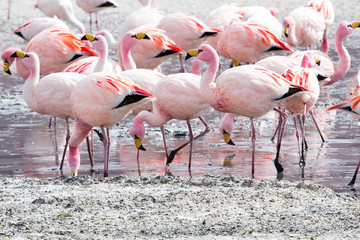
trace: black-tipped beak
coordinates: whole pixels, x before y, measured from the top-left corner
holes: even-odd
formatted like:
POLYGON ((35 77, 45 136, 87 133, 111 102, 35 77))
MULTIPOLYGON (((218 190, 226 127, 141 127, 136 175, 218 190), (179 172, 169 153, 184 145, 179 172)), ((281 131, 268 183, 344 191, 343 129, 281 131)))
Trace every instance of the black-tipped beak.
POLYGON ((194 57, 188 53, 187 54, 185 58, 185 60, 190 59, 188 58, 194 57))
POLYGON ((224 129, 223 131, 223 138, 225 142, 226 143, 230 145, 235 145, 235 144, 231 139, 231 137, 229 133, 227 133, 224 129))
POLYGON ((10 66, 9 62, 8 62, 6 58, 3 63, 3 68, 4 72, 5 72, 10 75, 11 75, 10 66))
POLYGON ((135 146, 140 150, 146 151, 147 150, 143 147, 142 143, 142 140, 135 135, 134 140, 135 146))

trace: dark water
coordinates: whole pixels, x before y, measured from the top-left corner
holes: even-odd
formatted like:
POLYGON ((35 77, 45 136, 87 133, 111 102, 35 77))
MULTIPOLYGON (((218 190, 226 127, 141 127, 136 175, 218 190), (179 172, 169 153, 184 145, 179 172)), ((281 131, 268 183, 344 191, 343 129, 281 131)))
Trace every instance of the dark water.
MULTIPOLYGON (((71 175, 66 161, 63 173, 58 170, 64 142, 65 131, 64 120, 58 120, 57 138, 59 149, 55 153, 54 146, 54 135, 48 127, 49 117, 36 114, 28 109, 22 98, 22 85, 24 81, 15 74, 11 76, 0 73, 0 176, 56 177, 62 174, 71 175)), ((320 127, 327 141, 323 144, 312 122, 309 118, 306 127, 306 138, 310 146, 306 154, 306 165, 302 172, 298 164, 299 158, 292 120, 289 118, 283 141, 281 159, 284 169, 283 180, 309 180, 326 185, 337 192, 356 193, 359 183, 352 189, 345 187, 351 178, 359 160, 360 122, 339 110, 317 115, 320 127)), ((196 176, 211 174, 237 175, 251 177, 251 158, 250 123, 248 119, 237 116, 236 127, 232 136, 235 146, 226 145, 217 129, 222 114, 209 109, 204 115, 204 119, 212 126, 212 131, 194 143, 191 175, 196 176)), ((140 155, 140 172, 143 176, 168 174, 188 176, 188 147, 178 153, 168 172, 165 172, 165 158, 162 139, 159 129, 147 128, 144 146, 148 149, 140 155)), ((111 134, 112 138, 110 158, 110 177, 122 174, 134 176, 139 175, 136 159, 137 152, 128 131, 132 124, 133 116, 129 116, 113 128, 111 134)), ((356 76, 359 69, 360 49, 358 42, 360 38, 360 29, 356 29, 354 33, 345 40, 345 44, 351 56, 352 62, 349 72, 337 83, 329 87, 323 88, 315 112, 347 98, 357 85, 356 76)), ((277 173, 272 161, 275 156, 275 144, 270 139, 277 124, 277 115, 272 112, 262 118, 256 120, 257 137, 255 171, 255 178, 276 179, 277 173)), ((12 19, 8 22, 3 14, 1 20, 3 33, 0 42, 1 51, 11 46, 23 47, 27 44, 10 32, 29 18, 42 15, 37 11, 29 13, 29 17, 20 16, 16 9, 21 7, 15 3, 21 1, 14 1, 12 19)), ((81 145, 81 167, 78 175, 90 174, 96 177, 103 177, 103 150, 101 142, 95 137, 95 166, 91 172, 85 145, 81 145)), ((333 35, 339 22, 343 20, 352 21, 357 20, 355 12, 351 7, 354 1, 343 3, 335 3, 337 18, 330 30, 330 48, 329 54, 336 63, 337 55, 334 49, 333 35)), ((173 120, 166 125, 169 148, 173 149, 188 139, 186 123, 173 120)), ((137 3, 126 1, 123 8, 109 11, 108 15, 100 15, 104 25, 116 33, 116 28, 112 20, 114 14, 138 7, 137 3)), ((263 4, 278 6, 282 18, 292 7, 302 5, 303 1, 289 1, 285 5, 272 1, 263 4)), ((203 17, 207 12, 224 1, 197 1, 205 7, 196 11, 192 8, 191 12, 203 17)), ((165 73, 175 72, 178 68, 177 58, 173 58, 162 67, 165 73)), ((159 4, 160 8, 172 12, 176 9, 186 12, 186 4, 177 6, 178 1, 174 1, 172 6, 159 4)), ((196 134, 204 130, 199 120, 193 120, 192 125, 196 134)), ((82 22, 86 23, 88 16, 79 11, 82 22)), ((23 7, 32 10, 27 2, 23 7)), ((164 3, 158 0, 154 3, 164 3)))

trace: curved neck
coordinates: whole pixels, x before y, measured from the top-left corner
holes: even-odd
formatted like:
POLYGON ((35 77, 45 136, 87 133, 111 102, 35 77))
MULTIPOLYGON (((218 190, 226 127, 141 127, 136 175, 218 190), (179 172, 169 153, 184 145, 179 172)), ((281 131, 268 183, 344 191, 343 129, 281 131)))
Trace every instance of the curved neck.
POLYGON ((108 56, 108 45, 105 38, 99 36, 99 42, 96 44, 99 44, 99 49, 97 49, 99 52, 99 57, 97 62, 94 68, 93 72, 101 72, 104 70, 106 62, 107 62, 108 56))
POLYGON ((30 73, 26 81, 25 82, 23 89, 23 95, 26 102, 29 106, 31 108, 34 110, 35 107, 34 104, 36 101, 36 99, 34 99, 36 90, 36 85, 38 84, 40 77, 40 65, 39 60, 38 58, 34 58, 34 65, 28 67, 30 73))
POLYGON ((121 42, 121 58, 124 69, 122 70, 136 69, 136 64, 131 55, 131 51, 132 47, 136 45, 138 40, 137 40, 134 38, 132 38, 130 33, 126 33, 128 34, 125 34, 121 42))
POLYGON ((339 57, 339 60, 337 65, 335 65, 335 70, 334 74, 330 77, 330 81, 325 85, 329 85, 334 83, 344 76, 350 67, 351 61, 351 59, 349 54, 346 48, 344 47, 343 42, 345 36, 338 36, 338 34, 335 34, 335 47, 339 57))
MULTIPOLYGON (((160 127, 164 125, 169 119, 167 118, 157 110, 157 108, 154 103, 154 107, 153 112, 146 111, 142 111, 138 114, 136 119, 143 121, 144 121, 153 127, 160 127)), ((134 123, 135 125, 135 122, 134 123)))
POLYGON ((208 67, 204 73, 201 79, 200 88, 202 94, 206 101, 212 106, 214 106, 215 102, 216 102, 214 98, 213 92, 215 88, 215 84, 214 81, 219 65, 219 57, 216 51, 212 49, 211 54, 211 56, 208 67))
POLYGON ((195 58, 192 63, 192 71, 191 73, 201 76, 200 65, 200 60, 196 58, 195 58))

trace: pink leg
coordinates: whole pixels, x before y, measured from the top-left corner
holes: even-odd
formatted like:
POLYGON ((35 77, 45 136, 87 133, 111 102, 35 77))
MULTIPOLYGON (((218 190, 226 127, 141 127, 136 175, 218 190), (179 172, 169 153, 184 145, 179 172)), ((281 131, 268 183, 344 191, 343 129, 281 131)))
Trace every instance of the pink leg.
MULTIPOLYGON (((190 141, 186 142, 184 144, 177 148, 171 151, 168 158, 167 159, 166 165, 169 165, 173 160, 177 152, 190 143, 190 141)), ((210 131, 210 127, 209 126, 202 117, 199 117, 200 121, 205 125, 205 130, 194 138, 194 140, 195 140, 201 137, 210 131)))
POLYGON ((8 0, 8 21, 10 19, 10 15, 11 5, 12 0, 8 0))
POLYGON ((322 140, 322 142, 325 142, 325 139, 322 134, 317 122, 315 118, 312 110, 309 110, 309 113, 312 118, 315 125, 317 129, 322 140))
POLYGON ((252 117, 250 118, 252 130, 252 178, 254 178, 254 173, 255 171, 254 172, 255 165, 254 167, 255 159, 255 147, 256 137, 256 133, 253 119, 252 117))
POLYGON ((182 54, 181 53, 177 54, 179 55, 180 67, 179 73, 180 71, 180 73, 184 73, 185 72, 184 61, 183 62, 182 54))
POLYGON ((274 162, 276 168, 278 173, 279 173, 283 172, 283 168, 281 164, 279 162, 280 150, 281 146, 282 138, 284 131, 287 118, 287 114, 284 112, 280 110, 276 109, 273 109, 278 112, 279 112, 279 117, 278 130, 277 147, 277 151, 276 156, 274 162))
POLYGON ((137 153, 137 158, 138 172, 139 176, 141 176, 140 163, 139 159, 140 157, 140 151, 138 148, 137 153))
POLYGON ((52 124, 52 116, 50 116, 50 118, 48 126, 50 128, 52 124))
POLYGON ((94 130, 92 127, 91 134, 91 153, 92 159, 94 159, 93 155, 94 157, 94 130))
POLYGON ((169 157, 168 152, 167 146, 165 133, 164 126, 161 126, 160 128, 162 133, 164 145, 166 157, 167 159, 169 157))
POLYGON ((109 130, 108 127, 105 132, 105 128, 102 126, 101 125, 101 130, 103 135, 103 139, 104 153, 104 177, 108 177, 108 169, 109 161, 108 156, 109 156, 108 152, 109 148, 109 136, 107 134, 109 130))
POLYGON ((98 13, 97 12, 95 13, 96 19, 96 29, 98 32, 98 13))
POLYGON ((93 155, 91 151, 92 150, 91 147, 90 143, 89 136, 86 137, 87 147, 88 153, 90 161, 91 168, 92 166, 93 168, 94 164, 93 155))
POLYGON ((89 20, 90 28, 90 32, 92 32, 92 15, 93 14, 89 13, 90 21, 89 20))
POLYGON ((349 186, 351 186, 355 184, 356 179, 360 165, 360 161, 359 161, 355 172, 352 179, 348 185, 349 186))
POLYGON ((190 169, 191 167, 192 151, 193 144, 194 138, 191 126, 189 119, 185 120, 187 121, 188 129, 189 129, 190 139, 190 145, 189 160, 188 168, 190 169))
POLYGON ((70 138, 70 133, 69 124, 68 117, 65 118, 66 122, 66 126, 67 130, 66 140, 64 148, 61 162, 60 166, 60 170, 64 169, 63 168, 63 165, 67 149, 68 145, 68 142, 70 138))

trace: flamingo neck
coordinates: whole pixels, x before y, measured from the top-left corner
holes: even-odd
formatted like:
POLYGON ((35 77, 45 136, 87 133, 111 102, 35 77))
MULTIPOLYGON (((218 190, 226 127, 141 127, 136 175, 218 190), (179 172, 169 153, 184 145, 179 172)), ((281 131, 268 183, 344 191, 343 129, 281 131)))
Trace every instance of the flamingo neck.
POLYGON ((330 77, 330 81, 325 85, 329 85, 334 83, 344 76, 350 67, 351 61, 350 55, 349 54, 347 50, 343 45, 343 41, 346 36, 338 36, 338 34, 335 34, 335 47, 339 57, 339 60, 337 65, 335 65, 335 70, 334 74, 330 77))
POLYGON ((101 47, 99 50, 99 57, 97 62, 94 68, 93 72, 102 72, 104 70, 106 62, 107 62, 108 56, 108 45, 105 39, 103 38, 102 37, 100 41, 101 47))
POLYGON ((75 129, 69 140, 69 154, 68 159, 69 165, 72 171, 74 172, 78 169, 80 165, 80 161, 79 146, 82 142, 88 135, 93 127, 88 124, 87 124, 79 119, 80 118, 75 118, 75 129))
POLYGON ((203 75, 201 79, 200 88, 202 94, 206 101, 212 106, 214 106, 216 102, 214 98, 214 93, 215 85, 214 81, 219 65, 219 57, 215 50, 212 51, 212 56, 210 59, 208 68, 206 70, 203 75))
MULTIPOLYGON (((157 110, 155 103, 154 106, 154 110, 153 112, 145 111, 141 111, 138 115, 136 119, 136 120, 140 121, 144 121, 153 127, 160 127, 164 125, 169 119, 167 118, 157 110)), ((134 123, 135 125, 135 122, 134 123)))
POLYGON ((37 58, 33 60, 35 60, 35 64, 31 67, 27 68, 29 69, 29 75, 26 81, 25 82, 23 89, 23 94, 25 101, 29 107, 35 111, 36 111, 36 101, 35 97, 36 91, 36 85, 38 84, 40 77, 40 64, 38 59, 37 58))
POLYGON ((124 69, 122 70, 136 69, 136 64, 131 55, 131 51, 132 47, 136 45, 137 41, 127 34, 123 36, 123 41, 121 41, 121 58, 124 69))
POLYGON ((294 20, 292 18, 291 21, 289 24, 289 30, 288 37, 286 41, 286 42, 292 46, 298 46, 299 44, 297 37, 296 39, 296 34, 295 29, 296 31, 296 25, 294 20))
POLYGON ((195 58, 192 63, 192 73, 197 75, 201 76, 200 65, 200 60, 196 58, 195 58))
POLYGON ((233 130, 234 115, 230 113, 226 113, 221 120, 221 121, 219 125, 219 129, 222 134, 223 132, 224 129, 227 133, 231 134, 233 130))

